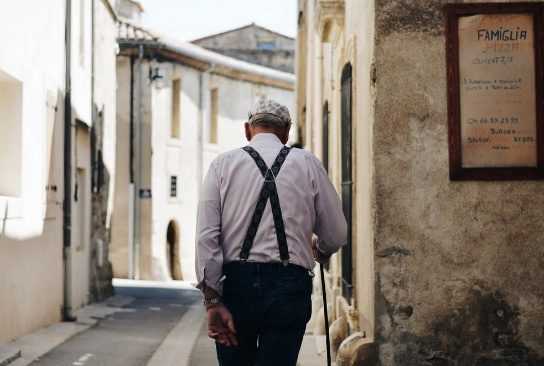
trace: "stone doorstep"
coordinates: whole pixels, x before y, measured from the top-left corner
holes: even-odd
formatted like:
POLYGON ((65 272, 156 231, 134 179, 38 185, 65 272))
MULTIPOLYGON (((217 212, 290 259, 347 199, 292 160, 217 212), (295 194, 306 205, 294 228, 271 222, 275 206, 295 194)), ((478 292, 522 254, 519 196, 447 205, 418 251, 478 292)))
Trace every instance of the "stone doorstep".
POLYGON ((5 345, 0 344, 0 366, 6 366, 8 365, 20 357, 21 357, 21 350, 16 347, 5 345))
POLYGON ((127 311, 123 307, 131 303, 135 299, 128 297, 114 296, 102 302, 91 304, 77 311, 76 312, 77 322, 64 322, 56 323, 32 333, 23 336, 4 346, 0 345, 0 366, 26 366, 74 336, 86 330, 95 325, 98 321, 118 312, 127 311), (4 353, 4 348, 7 350, 15 350, 16 357, 5 358, 4 353))

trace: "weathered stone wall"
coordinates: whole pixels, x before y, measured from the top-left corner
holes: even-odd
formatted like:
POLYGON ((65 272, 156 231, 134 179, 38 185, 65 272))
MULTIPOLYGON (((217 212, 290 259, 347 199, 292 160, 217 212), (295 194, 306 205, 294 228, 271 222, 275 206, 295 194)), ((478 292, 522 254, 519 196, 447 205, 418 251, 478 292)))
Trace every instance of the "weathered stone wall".
POLYGON ((295 47, 295 40, 286 36, 273 32, 267 29, 254 24, 248 26, 216 35, 203 38, 194 42, 194 43, 206 48, 231 49, 244 49, 248 50, 253 49, 257 49, 259 41, 275 41, 275 48, 281 50, 290 50, 294 51, 295 47))
POLYGON ((93 125, 91 133, 91 162, 92 176, 91 209, 90 274, 90 301, 100 301, 113 294, 112 279, 112 266, 109 260, 109 249, 111 240, 110 223, 113 207, 115 168, 116 122, 116 110, 117 106, 116 95, 117 80, 116 65, 117 32, 116 21, 103 2, 99 1, 94 3, 95 20, 94 51, 93 125))
POLYGON ((294 62, 295 52, 292 50, 258 50, 232 49, 208 48, 212 51, 247 62, 273 68, 282 71, 292 73, 294 72, 294 62))
POLYGON ((457 366, 510 365, 544 365, 544 216, 544 185, 540 182, 450 182, 448 172, 446 69, 443 6, 447 1, 425 0, 376 0, 376 110, 373 137, 375 172, 375 201, 376 341, 379 346, 380 365, 453 365, 457 366))
POLYGON ((228 56, 252 63, 261 65, 292 73, 294 72, 295 40, 256 25, 252 25, 195 41, 193 42, 197 45, 228 56), (274 47, 270 49, 264 49, 258 45, 262 42, 274 42, 274 47))
POLYGON ((113 275, 111 262, 109 260, 109 245, 111 236, 108 219, 108 203, 111 192, 109 186, 111 177, 109 171, 104 163, 103 154, 104 143, 103 136, 104 121, 103 118, 103 112, 96 112, 91 138, 93 142, 91 146, 92 151, 91 160, 93 173, 92 178, 91 219, 90 282, 90 301, 93 302, 103 300, 113 294, 112 279, 113 275))

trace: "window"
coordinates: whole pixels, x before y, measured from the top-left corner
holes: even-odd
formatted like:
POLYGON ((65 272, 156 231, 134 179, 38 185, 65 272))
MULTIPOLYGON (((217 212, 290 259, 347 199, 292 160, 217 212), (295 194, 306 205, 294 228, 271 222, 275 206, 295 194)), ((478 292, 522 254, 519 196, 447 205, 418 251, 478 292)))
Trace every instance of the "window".
POLYGON ((218 108, 219 110, 218 101, 218 90, 219 89, 215 88, 211 90, 211 108, 210 124, 209 139, 209 143, 213 144, 217 144, 218 140, 218 108))
POLYGON ((349 299, 352 295, 352 220, 353 216, 352 203, 353 198, 352 165, 352 69, 351 64, 347 64, 343 70, 341 80, 341 154, 341 177, 342 181, 341 192, 343 210, 348 226, 348 238, 347 245, 342 250, 342 287, 343 295, 349 299))
POLYGON ((322 159, 324 167, 328 172, 329 169, 329 114, 330 114, 329 110, 328 101, 326 101, 323 108, 322 125, 322 159))
POLYGON ((275 41, 259 41, 257 44, 257 48, 260 50, 273 50, 276 48, 276 44, 275 41))
POLYGON ((87 244, 88 236, 89 238, 87 217, 88 209, 88 198, 89 200, 87 189, 86 170, 82 168, 76 168, 76 176, 73 209, 72 213, 73 217, 73 236, 76 245, 75 247, 78 252, 83 250, 87 244))
POLYGON ((85 9, 87 5, 87 0, 80 0, 79 3, 79 58, 79 62, 81 66, 85 66, 85 48, 86 44, 85 39, 85 25, 86 18, 85 20, 86 14, 85 9))
POLYGON ((0 69, 0 175, 3 177, 0 180, 0 195, 5 196, 19 196, 21 192, 22 154, 22 83, 9 75, 4 73, 0 69))
POLYGON ((180 114, 180 109, 181 87, 181 79, 174 79, 172 85, 172 94, 171 109, 172 107, 171 116, 171 138, 180 138, 180 127, 181 123, 180 114))
POLYGON ((170 179, 170 197, 175 198, 177 197, 177 176, 171 176, 170 179))

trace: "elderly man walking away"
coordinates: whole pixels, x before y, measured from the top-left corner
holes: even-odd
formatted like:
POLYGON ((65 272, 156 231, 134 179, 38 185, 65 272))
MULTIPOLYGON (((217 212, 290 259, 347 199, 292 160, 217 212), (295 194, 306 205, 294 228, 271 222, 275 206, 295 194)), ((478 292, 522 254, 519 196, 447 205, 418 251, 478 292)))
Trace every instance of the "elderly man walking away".
POLYGON ((198 209, 196 271, 208 315, 208 335, 216 341, 217 354, 220 366, 295 366, 307 323, 311 315, 311 299, 314 258, 323 263, 347 241, 347 228, 340 201, 322 165, 314 155, 301 149, 292 149, 286 146, 291 124, 288 108, 266 98, 260 98, 251 112, 244 129, 249 146, 222 154, 213 161, 204 182, 198 209), (312 241, 313 233, 318 238, 312 241))

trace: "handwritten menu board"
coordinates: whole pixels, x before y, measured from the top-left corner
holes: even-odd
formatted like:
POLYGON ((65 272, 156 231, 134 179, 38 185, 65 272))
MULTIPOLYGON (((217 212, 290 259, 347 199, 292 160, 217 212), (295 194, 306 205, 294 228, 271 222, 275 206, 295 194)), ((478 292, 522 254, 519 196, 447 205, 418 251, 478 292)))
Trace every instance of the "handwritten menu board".
POLYGON ((535 82, 534 31, 533 16, 523 14, 483 14, 463 17, 459 18, 459 64, 460 88, 460 111, 462 154, 462 166, 471 168, 478 167, 537 167, 537 146, 535 82))
POLYGON ((448 123, 450 180, 499 180, 544 179, 544 72, 544 3, 526 3, 493 3, 449 4, 445 6, 447 16, 446 33, 446 45, 448 88, 448 123))

